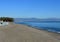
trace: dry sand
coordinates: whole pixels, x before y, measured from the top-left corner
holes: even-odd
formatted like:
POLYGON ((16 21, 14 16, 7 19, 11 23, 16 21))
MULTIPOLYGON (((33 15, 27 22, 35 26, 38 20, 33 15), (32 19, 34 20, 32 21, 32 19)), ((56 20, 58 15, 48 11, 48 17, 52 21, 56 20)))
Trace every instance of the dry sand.
POLYGON ((34 28, 23 25, 19 24, 14 24, 12 23, 7 26, 2 26, 4 27, 0 26, 0 42, 60 42, 60 34, 53 33, 41 30, 34 29, 34 28))

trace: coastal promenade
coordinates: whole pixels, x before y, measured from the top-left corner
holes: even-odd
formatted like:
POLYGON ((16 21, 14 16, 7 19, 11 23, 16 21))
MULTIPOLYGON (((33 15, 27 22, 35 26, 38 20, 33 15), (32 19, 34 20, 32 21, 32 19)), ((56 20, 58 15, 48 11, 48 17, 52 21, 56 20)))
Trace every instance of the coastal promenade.
POLYGON ((25 25, 17 24, 11 23, 7 26, 0 26, 0 42, 60 42, 60 34, 48 32, 47 31, 39 30, 33 28, 25 25))

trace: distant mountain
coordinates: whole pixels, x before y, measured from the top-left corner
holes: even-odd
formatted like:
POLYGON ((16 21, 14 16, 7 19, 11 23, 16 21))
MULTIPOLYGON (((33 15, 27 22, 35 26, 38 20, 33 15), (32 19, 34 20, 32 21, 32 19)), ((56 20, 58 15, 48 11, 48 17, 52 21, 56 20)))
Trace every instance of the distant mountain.
POLYGON ((59 21, 60 23, 60 19, 58 18, 52 18, 44 19, 32 18, 15 18, 14 20, 15 22, 26 21, 31 21, 35 22, 38 21, 36 22, 45 21, 54 21, 52 22, 56 21, 59 21))
POLYGON ((34 18, 16 18, 13 20, 19 22, 22 21, 40 21, 40 19, 34 18))

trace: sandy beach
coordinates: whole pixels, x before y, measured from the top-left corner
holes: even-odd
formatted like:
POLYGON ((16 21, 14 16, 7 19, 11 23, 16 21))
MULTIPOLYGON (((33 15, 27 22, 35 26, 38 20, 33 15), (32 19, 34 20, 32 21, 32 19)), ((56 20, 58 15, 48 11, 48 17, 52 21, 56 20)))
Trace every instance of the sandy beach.
POLYGON ((60 42, 60 34, 49 32, 41 30, 38 30, 28 26, 19 24, 10 23, 8 26, 0 26, 0 42, 60 42))

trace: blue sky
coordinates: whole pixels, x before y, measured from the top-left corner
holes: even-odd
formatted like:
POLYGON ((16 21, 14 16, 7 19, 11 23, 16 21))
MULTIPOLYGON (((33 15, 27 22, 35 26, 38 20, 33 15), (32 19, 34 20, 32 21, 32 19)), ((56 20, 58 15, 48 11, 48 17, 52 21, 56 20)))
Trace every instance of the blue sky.
POLYGON ((0 0, 0 18, 1 16, 4 17, 8 17, 21 18, 60 18, 60 0, 0 0))

